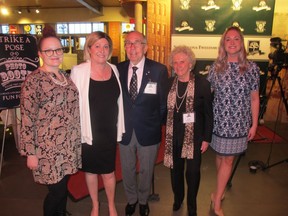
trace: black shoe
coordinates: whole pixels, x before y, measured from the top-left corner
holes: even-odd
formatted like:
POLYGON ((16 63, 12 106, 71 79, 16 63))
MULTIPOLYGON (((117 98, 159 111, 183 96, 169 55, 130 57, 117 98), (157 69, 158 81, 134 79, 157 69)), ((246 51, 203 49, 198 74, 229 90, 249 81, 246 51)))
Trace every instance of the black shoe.
POLYGON ((71 216, 72 214, 66 210, 67 211, 58 211, 53 215, 56 216, 71 216))
POLYGON ((145 204, 146 205, 139 204, 139 208, 140 216, 148 216, 150 212, 150 210, 148 204, 149 203, 145 204))
POLYGON ((138 200, 136 203, 132 204, 127 203, 125 210, 125 215, 128 216, 132 216, 134 214, 136 206, 137 206, 138 200))
POLYGON ((182 203, 180 203, 176 202, 178 203, 174 202, 173 205, 173 211, 178 211, 181 207, 182 203))

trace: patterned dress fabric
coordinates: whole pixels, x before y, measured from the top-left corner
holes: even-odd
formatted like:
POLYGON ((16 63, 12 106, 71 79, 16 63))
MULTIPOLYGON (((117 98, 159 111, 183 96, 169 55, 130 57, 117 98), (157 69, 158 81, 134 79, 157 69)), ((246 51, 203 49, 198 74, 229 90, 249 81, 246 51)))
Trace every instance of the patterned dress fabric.
POLYGON ((137 76, 136 72, 138 68, 134 66, 133 68, 132 66, 133 72, 132 77, 130 83, 129 90, 130 96, 132 101, 135 101, 137 96, 137 76))
POLYGON ((36 70, 28 76, 22 86, 21 95, 21 132, 20 153, 23 155, 36 155, 39 161, 38 168, 33 171, 34 180, 39 183, 44 184, 54 184, 60 181, 66 175, 76 173, 81 166, 81 148, 80 127, 79 106, 78 91, 75 85, 64 71, 59 71, 66 76, 68 84, 64 86, 55 83, 51 77, 54 74, 36 70))
POLYGON ((244 152, 247 148, 247 136, 252 123, 251 106, 251 91, 255 91, 259 89, 259 82, 260 72, 258 67, 254 62, 249 62, 248 70, 244 73, 240 75, 239 68, 239 64, 234 62, 229 64, 228 69, 224 72, 215 73, 215 65, 212 65, 209 72, 208 78, 214 91, 213 112, 214 110, 214 123, 212 141, 210 145, 217 153, 225 155, 235 155, 244 152))

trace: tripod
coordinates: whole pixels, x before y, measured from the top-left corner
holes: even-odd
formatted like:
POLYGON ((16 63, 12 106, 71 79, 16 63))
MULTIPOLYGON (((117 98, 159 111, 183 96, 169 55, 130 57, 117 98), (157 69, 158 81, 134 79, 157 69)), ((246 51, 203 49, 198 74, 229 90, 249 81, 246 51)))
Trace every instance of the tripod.
MULTIPOLYGON (((279 76, 279 72, 281 71, 283 67, 277 66, 275 66, 271 72, 271 76, 266 80, 268 81, 269 79, 272 80, 272 84, 269 91, 268 96, 264 99, 266 99, 261 110, 259 114, 259 116, 263 116, 264 113, 266 109, 267 103, 271 95, 273 87, 274 87, 276 81, 278 81, 279 89, 280 87, 281 96, 280 100, 282 99, 283 102, 286 110, 286 114, 288 115, 288 107, 287 100, 285 97, 285 95, 282 84, 281 83, 281 77, 279 76)), ((270 165, 269 166, 270 154, 267 161, 267 165, 264 165, 264 163, 260 161, 251 161, 250 163, 257 166, 262 167, 260 168, 264 171, 270 168, 288 161, 288 158, 285 159, 270 165)), ((285 70, 287 70, 287 67, 285 67, 285 70)))
MULTIPOLYGON (((264 101, 259 114, 260 117, 263 116, 267 106, 268 101, 270 97, 274 86, 277 80, 280 89, 282 100, 284 104, 286 111, 287 115, 288 113, 288 105, 286 97, 285 99, 285 95, 281 82, 281 76, 280 78, 279 73, 282 69, 282 67, 276 66, 278 67, 274 68, 273 69, 271 72, 271 76, 267 78, 266 84, 268 80, 272 80, 272 83, 270 89, 268 93, 268 96, 264 98, 264 101)), ((285 69, 286 71, 286 68, 285 69)))

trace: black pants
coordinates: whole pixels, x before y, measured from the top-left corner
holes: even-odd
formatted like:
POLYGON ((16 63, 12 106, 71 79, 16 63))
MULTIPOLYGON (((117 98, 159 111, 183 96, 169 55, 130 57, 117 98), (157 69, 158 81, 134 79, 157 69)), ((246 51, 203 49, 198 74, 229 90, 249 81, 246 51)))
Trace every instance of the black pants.
POLYGON ((173 154, 173 169, 171 169, 171 178, 172 188, 174 195, 174 203, 182 203, 184 199, 185 193, 184 171, 185 171, 185 161, 186 163, 186 171, 185 173, 187 186, 187 204, 189 216, 197 216, 197 200, 196 200, 198 192, 200 181, 201 154, 200 149, 194 149, 194 159, 185 159, 175 156, 178 154, 173 154))
POLYGON ((44 216, 50 216, 63 215, 66 211, 67 198, 68 194, 67 184, 69 176, 65 176, 61 181, 55 184, 49 185, 47 186, 49 191, 44 201, 44 207, 43 205, 44 211, 44 216))

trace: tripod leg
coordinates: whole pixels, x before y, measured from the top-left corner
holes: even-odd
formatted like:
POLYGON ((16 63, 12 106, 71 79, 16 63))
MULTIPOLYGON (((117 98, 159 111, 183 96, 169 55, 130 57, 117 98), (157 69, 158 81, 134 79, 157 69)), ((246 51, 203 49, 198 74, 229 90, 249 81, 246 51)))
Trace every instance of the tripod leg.
MULTIPOLYGON (((274 86, 276 81, 276 77, 274 76, 270 76, 272 77, 268 77, 266 81, 267 84, 267 81, 271 79, 272 81, 272 83, 268 93, 267 96, 264 97, 261 107, 260 111, 259 112, 258 120, 261 121, 259 120, 263 119, 263 117, 267 107, 268 101, 269 100, 274 86)), ((266 93, 264 94, 266 95, 266 93)))
POLYGON ((288 115, 288 106, 287 101, 285 97, 285 95, 281 82, 281 78, 278 76, 277 78, 280 89, 281 94, 283 102, 285 106, 286 112, 288 115))
POLYGON ((270 165, 263 168, 263 170, 265 170, 277 165, 282 164, 280 163, 288 162, 288 158, 283 160, 270 165))
POLYGON ((153 172, 152 183, 152 193, 149 195, 148 200, 151 201, 159 201, 160 199, 159 194, 155 194, 155 186, 154 182, 155 184, 154 178, 154 174, 153 172))
POLYGON ((245 153, 243 153, 239 155, 235 164, 233 170, 229 179, 226 186, 228 189, 232 187, 232 180, 239 164, 242 157, 245 153))

